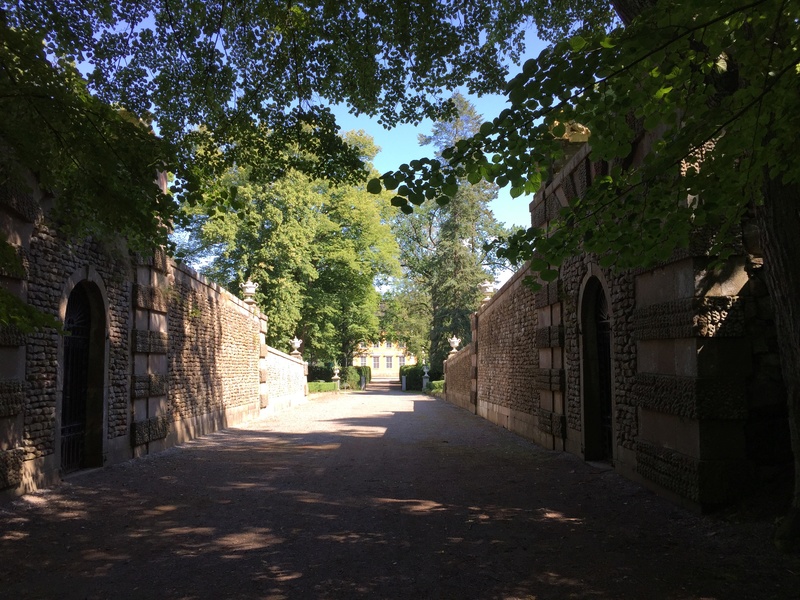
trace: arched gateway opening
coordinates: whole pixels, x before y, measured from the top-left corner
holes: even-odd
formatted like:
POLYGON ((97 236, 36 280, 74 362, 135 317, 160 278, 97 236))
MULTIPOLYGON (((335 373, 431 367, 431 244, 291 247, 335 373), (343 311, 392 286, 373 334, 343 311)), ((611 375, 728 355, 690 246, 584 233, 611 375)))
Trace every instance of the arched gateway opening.
POLYGON ((69 295, 64 323, 65 334, 63 344, 63 386, 61 402, 61 427, 60 432, 61 472, 65 474, 84 468, 103 466, 103 439, 104 399, 103 388, 105 365, 105 317, 98 291, 93 284, 82 282, 76 286, 69 295))
POLYGON ((583 404, 584 452, 586 460, 613 462, 613 440, 611 346, 611 322, 608 299, 602 285, 596 277, 591 277, 584 288, 582 308, 583 404))

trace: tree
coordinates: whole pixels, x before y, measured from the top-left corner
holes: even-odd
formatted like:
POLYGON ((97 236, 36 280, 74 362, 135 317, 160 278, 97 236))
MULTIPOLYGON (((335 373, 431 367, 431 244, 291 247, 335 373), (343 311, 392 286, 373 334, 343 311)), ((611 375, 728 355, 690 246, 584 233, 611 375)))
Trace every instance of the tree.
MULTIPOLYGON (((533 16, 544 12, 541 6, 522 1, 490 0, 477 5, 458 1, 413 3, 360 1, 348 4, 318 0, 304 3, 148 1, 73 3, 36 0, 29 2, 3 2, 0 8, 0 104, 6 116, 0 129, 3 142, 2 181, 23 169, 37 173, 45 187, 60 194, 63 216, 81 232, 90 224, 108 232, 124 231, 154 244, 166 241, 165 227, 176 208, 152 182, 156 168, 174 173, 172 191, 187 202, 240 206, 230 190, 219 189, 214 197, 208 187, 234 165, 248 166, 252 182, 269 183, 294 170, 308 175, 342 180, 362 170, 357 152, 342 141, 329 104, 345 103, 353 113, 377 116, 386 127, 450 113, 441 92, 463 84, 476 94, 500 89, 506 76, 505 59, 518 57, 524 45, 522 34, 533 16), (120 210, 93 211, 97 203, 111 199, 120 210), (306 150, 302 155, 285 151, 298 145, 306 150), (151 124, 160 136, 151 135, 151 124)), ((597 0, 575 0, 564 4, 600 17, 597 0)), ((572 20, 547 18, 543 25, 555 29, 572 26, 572 20)))
POLYGON ((384 338, 390 340, 397 340, 403 342, 408 353, 415 356, 421 361, 424 356, 430 356, 430 344, 429 337, 432 320, 430 300, 428 294, 417 286, 408 277, 401 277, 391 283, 388 290, 382 295, 379 315, 380 319, 380 328, 384 338))
POLYGON ((550 161, 565 154, 560 138, 569 123, 579 123, 591 130, 592 157, 610 165, 609 172, 547 232, 532 229, 506 239, 501 254, 517 260, 528 259, 542 281, 553 280, 563 258, 585 251, 599 254, 603 266, 646 266, 668 257, 675 248, 685 247, 700 228, 714 233, 708 252, 723 261, 732 252, 731 244, 746 211, 753 210, 758 220, 768 286, 775 310, 783 375, 787 390, 796 469, 793 506, 777 535, 779 546, 796 546, 800 531, 800 311, 800 272, 796 267, 800 226, 800 166, 792 158, 800 126, 800 55, 799 4, 782 0, 675 2, 674 0, 616 2, 628 24, 605 34, 577 35, 550 48, 526 64, 507 87, 510 106, 472 137, 443 152, 447 166, 429 158, 383 177, 385 187, 406 186, 393 203, 409 209, 424 194, 453 197, 453 184, 459 176, 511 186, 512 197, 535 192, 548 178, 550 161))
MULTIPOLYGON (((268 342, 278 348, 286 348, 289 339, 295 335, 304 340, 304 353, 309 360, 350 362, 358 342, 377 337, 379 295, 374 286, 377 278, 397 274, 397 249, 388 226, 382 222, 382 215, 388 205, 387 198, 369 195, 362 184, 335 185, 295 172, 268 186, 251 183, 247 169, 235 169, 221 178, 218 185, 224 187, 236 186, 243 206, 240 210, 216 210, 211 216, 198 212, 186 231, 185 248, 189 257, 209 278, 236 290, 249 278, 258 284, 256 301, 269 318, 268 342)), ((364 132, 352 132, 346 136, 349 144, 357 148, 367 163, 378 150, 364 132)))
MULTIPOLYGON (((433 370, 439 370, 450 349, 447 339, 451 334, 468 341, 471 331, 470 314, 478 308, 480 300, 479 285, 508 264, 491 249, 486 250, 486 245, 509 232, 494 217, 488 203, 496 197, 496 187, 486 182, 473 186, 457 180, 456 191, 451 201, 444 205, 428 200, 423 202, 419 210, 407 216, 397 215, 393 220, 393 227, 401 249, 401 260, 407 277, 419 295, 424 295, 430 308, 429 355, 433 370)), ((455 94, 452 99, 457 115, 451 120, 434 122, 431 136, 420 136, 420 145, 433 145, 438 152, 477 132, 483 120, 472 104, 460 94, 455 94)))

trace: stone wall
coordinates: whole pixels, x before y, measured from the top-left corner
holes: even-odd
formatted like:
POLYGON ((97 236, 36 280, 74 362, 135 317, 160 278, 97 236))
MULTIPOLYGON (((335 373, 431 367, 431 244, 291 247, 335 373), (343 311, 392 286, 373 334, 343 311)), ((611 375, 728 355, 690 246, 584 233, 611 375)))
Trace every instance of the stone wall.
POLYGON ((531 439, 544 442, 535 427, 541 407, 541 394, 536 382, 542 375, 536 344, 539 322, 534 299, 534 293, 523 283, 529 272, 523 268, 508 281, 476 314, 474 339, 475 343, 477 375, 477 413, 493 422, 531 439))
MULTIPOLYGON (((775 333, 756 238, 746 222, 740 253, 715 271, 709 270, 708 232, 698 231, 688 249, 676 251, 669 260, 647 269, 616 271, 599 267, 599 256, 584 254, 565 260, 555 281, 543 282, 535 293, 522 284, 528 272, 523 268, 473 316, 472 371, 454 368, 447 371, 448 400, 459 405, 469 383, 476 392, 477 414, 548 447, 611 464, 616 470, 681 503, 704 509, 732 501, 749 488, 760 467, 791 461, 785 394, 781 382, 775 333)), ((532 226, 547 229, 570 201, 583 195, 593 180, 607 171, 608 165, 592 161, 588 144, 572 151, 570 160, 531 201, 532 226)))
POLYGON ((469 343, 456 353, 450 354, 444 364, 445 389, 444 396, 447 401, 472 412, 476 412, 473 390, 476 380, 472 377, 476 370, 473 366, 474 352, 474 343, 469 343))
POLYGON ((268 346, 265 363, 266 373, 266 398, 262 399, 264 407, 269 412, 277 411, 297 404, 304 401, 308 393, 307 380, 308 367, 300 357, 284 353, 268 346))
MULTIPOLYGON (((53 201, 32 182, 29 190, 0 188, 0 229, 16 259, 0 268, 0 286, 27 304, 55 318, 63 326, 70 297, 79 287, 88 297, 90 322, 85 448, 82 466, 96 467, 155 452, 193 437, 258 416, 263 409, 274 410, 300 402, 307 394, 306 367, 302 360, 266 347, 267 318, 224 289, 158 251, 151 256, 132 256, 122 242, 87 239, 77 243, 60 234, 46 216, 53 201)), ((51 327, 26 334, 11 327, 0 327, 0 493, 24 493, 59 481, 62 467, 62 412, 65 372, 65 334, 51 327)))

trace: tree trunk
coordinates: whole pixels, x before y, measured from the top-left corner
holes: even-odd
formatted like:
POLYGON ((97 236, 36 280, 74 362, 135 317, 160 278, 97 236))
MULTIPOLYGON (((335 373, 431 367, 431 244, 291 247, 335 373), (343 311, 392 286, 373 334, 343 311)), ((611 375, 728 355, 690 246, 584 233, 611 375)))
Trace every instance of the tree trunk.
POLYGON ((760 232, 766 281, 774 312, 782 374, 786 388, 792 448, 794 455, 794 490, 791 509, 776 531, 775 542, 779 549, 786 551, 800 550, 800 215, 800 186, 786 185, 781 181, 769 180, 764 185, 764 203, 755 210, 760 232))

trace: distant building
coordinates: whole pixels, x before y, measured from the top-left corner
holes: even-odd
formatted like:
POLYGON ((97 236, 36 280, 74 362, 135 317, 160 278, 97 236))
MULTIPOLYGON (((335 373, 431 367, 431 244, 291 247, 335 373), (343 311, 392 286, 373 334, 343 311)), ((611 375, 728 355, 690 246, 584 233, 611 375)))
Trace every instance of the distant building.
POLYGON ((399 379, 399 368, 405 365, 417 364, 416 357, 408 353, 404 342, 380 341, 378 342, 365 342, 360 344, 353 359, 353 366, 371 366, 373 379, 399 379))

